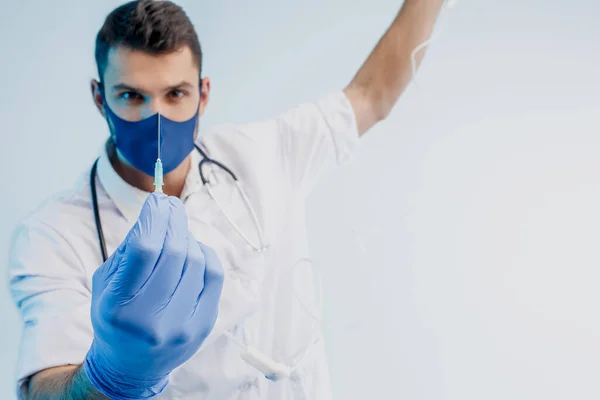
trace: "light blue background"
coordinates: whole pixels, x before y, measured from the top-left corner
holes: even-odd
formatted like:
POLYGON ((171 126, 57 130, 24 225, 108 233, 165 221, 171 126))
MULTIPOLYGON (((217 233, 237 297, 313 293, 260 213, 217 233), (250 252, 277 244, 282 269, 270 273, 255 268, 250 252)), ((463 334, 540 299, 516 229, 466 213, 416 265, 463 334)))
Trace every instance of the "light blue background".
MULTIPOLYGON (((597 1, 502 0, 492 1, 459 0, 457 7, 446 15, 442 36, 430 48, 419 77, 419 90, 411 86, 388 119, 369 132, 353 165, 328 176, 309 199, 309 219, 314 256, 326 274, 326 327, 336 399, 409 399, 413 400, 600 399, 600 298, 599 283, 600 244, 600 78, 600 6, 597 1)), ((93 40, 106 15, 120 1, 3 1, 0 17, 0 127, 2 206, 0 213, 0 256, 5 261, 10 233, 15 223, 51 193, 70 186, 89 166, 108 133, 90 98, 89 81, 95 74, 93 40)), ((319 0, 189 1, 180 1, 195 23, 205 51, 205 71, 212 79, 212 100, 202 126, 228 121, 241 122, 272 116, 302 101, 311 100, 347 84, 397 12, 400 1, 319 0)), ((0 399, 13 399, 13 377, 20 332, 19 319, 3 283, 0 292, 0 399)))

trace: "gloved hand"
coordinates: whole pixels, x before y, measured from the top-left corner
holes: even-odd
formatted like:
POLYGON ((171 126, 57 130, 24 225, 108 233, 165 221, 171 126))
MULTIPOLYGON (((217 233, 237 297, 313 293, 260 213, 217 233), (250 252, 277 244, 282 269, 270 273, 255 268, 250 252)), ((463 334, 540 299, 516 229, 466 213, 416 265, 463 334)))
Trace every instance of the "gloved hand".
POLYGON ((214 251, 195 240, 188 230, 186 213, 180 199, 153 192, 146 200, 138 220, 118 249, 93 275, 91 317, 94 330, 94 340, 84 362, 84 369, 92 384, 102 393, 112 399, 149 399, 160 393, 167 385, 170 372, 190 358, 199 348, 212 329, 216 320, 223 281, 222 267, 214 251))

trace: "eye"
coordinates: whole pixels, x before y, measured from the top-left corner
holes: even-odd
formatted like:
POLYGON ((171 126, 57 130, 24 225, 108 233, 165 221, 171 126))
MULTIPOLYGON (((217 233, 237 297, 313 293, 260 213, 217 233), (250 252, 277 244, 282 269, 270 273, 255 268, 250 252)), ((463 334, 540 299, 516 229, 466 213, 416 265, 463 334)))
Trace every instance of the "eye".
POLYGON ((128 91, 130 92, 124 92, 119 95, 119 99, 121 99, 130 102, 135 101, 139 101, 143 100, 143 96, 136 92, 128 91))
POLYGON ((175 100, 178 100, 182 98, 186 95, 186 92, 182 90, 176 89, 169 92, 169 97, 175 100))

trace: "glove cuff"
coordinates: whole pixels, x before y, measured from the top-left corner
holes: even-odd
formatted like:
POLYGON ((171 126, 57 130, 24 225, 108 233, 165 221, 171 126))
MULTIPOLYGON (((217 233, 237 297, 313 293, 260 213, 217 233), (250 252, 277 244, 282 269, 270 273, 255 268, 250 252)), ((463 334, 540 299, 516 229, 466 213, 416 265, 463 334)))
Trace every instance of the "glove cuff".
POLYGON ((86 356, 83 366, 85 372, 90 382, 96 389, 109 398, 115 400, 140 400, 151 399, 161 393, 166 387, 168 383, 168 376, 157 379, 141 380, 113 371, 103 363, 97 361, 93 351, 94 344, 86 356))

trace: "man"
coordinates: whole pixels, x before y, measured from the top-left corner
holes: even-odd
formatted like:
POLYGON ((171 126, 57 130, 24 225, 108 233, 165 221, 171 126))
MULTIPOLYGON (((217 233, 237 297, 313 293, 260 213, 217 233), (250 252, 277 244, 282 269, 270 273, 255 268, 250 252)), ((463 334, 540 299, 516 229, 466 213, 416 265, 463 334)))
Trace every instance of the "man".
POLYGON ((141 0, 119 6, 108 16, 96 39, 96 55, 99 78, 90 84, 94 103, 109 125, 110 137, 105 150, 81 183, 41 207, 17 227, 11 248, 10 287, 25 322, 18 366, 18 395, 32 399, 143 399, 156 397, 174 399, 329 399, 331 395, 323 341, 314 332, 315 321, 297 300, 313 294, 311 269, 299 262, 308 256, 303 200, 318 177, 331 168, 345 162, 357 144, 358 138, 388 114, 412 77, 410 52, 430 36, 443 0, 406 0, 397 17, 348 86, 312 104, 304 104, 270 120, 238 126, 222 125, 198 135, 198 122, 209 102, 210 79, 202 76, 202 53, 194 28, 182 9, 170 2, 141 0), (165 194, 149 193, 162 187, 153 178, 160 131, 165 194))

